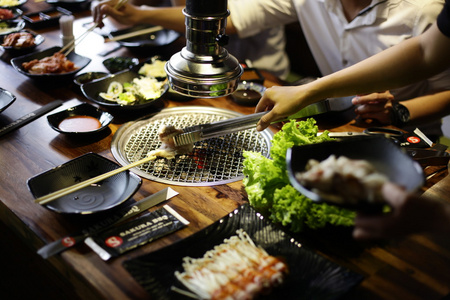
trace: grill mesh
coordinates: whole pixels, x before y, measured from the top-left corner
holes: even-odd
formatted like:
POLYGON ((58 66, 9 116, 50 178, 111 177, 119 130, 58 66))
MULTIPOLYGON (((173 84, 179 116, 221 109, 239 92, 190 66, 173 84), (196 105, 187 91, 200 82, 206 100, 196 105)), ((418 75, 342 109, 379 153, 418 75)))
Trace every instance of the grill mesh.
MULTIPOLYGON (((172 160, 160 158, 133 169, 134 172, 142 177, 159 182, 176 185, 197 186, 206 186, 222 184, 240 180, 243 178, 242 170, 243 154, 244 150, 258 152, 268 158, 273 134, 269 129, 261 132, 252 129, 206 140, 195 143, 192 153, 177 156, 172 160)), ((228 110, 198 106, 185 107, 167 108, 158 113, 137 121, 124 124, 114 135, 111 147, 113 155, 120 164, 125 165, 144 158, 149 151, 157 149, 161 146, 158 136, 159 129, 165 125, 174 125, 177 129, 205 123, 209 123, 233 117, 241 116, 241 114, 228 110)))

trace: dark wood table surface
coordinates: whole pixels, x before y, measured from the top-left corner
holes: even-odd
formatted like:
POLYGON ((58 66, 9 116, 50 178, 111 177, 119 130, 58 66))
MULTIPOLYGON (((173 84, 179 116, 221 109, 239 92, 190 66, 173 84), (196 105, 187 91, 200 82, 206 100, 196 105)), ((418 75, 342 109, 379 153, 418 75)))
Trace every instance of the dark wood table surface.
MULTIPOLYGON (((89 152, 94 152, 114 160, 110 148, 113 135, 123 123, 154 112, 153 108, 138 114, 116 115, 109 134, 93 139, 75 139, 59 134, 50 128, 44 116, 0 138, 0 218, 8 227, 34 249, 81 229, 78 219, 65 216, 51 211, 34 203, 26 183, 28 178, 89 152)), ((426 235, 415 235, 403 239, 381 243, 358 243, 351 239, 351 229, 325 229, 305 233, 300 236, 317 253, 366 277, 346 298, 353 299, 441 299, 450 294, 450 239, 426 235)), ((122 266, 123 261, 154 251, 191 235, 223 217, 247 200, 242 181, 209 187, 173 186, 180 194, 167 203, 191 222, 189 226, 175 233, 106 262, 101 259, 85 245, 81 245, 48 259, 48 260, 74 288, 82 299, 146 299, 151 298, 122 266)), ((14 70, 10 63, 11 55, 0 52, 0 86, 14 94, 18 99, 0 115, 0 126, 4 126, 32 111, 54 100, 64 100, 63 108, 87 101, 74 84, 39 84, 14 70)), ((105 71, 99 53, 114 46, 104 44, 103 38, 92 32, 76 49, 77 53, 90 57, 92 61, 83 71, 105 71)), ((450 181, 447 170, 441 166, 425 168, 425 173, 430 176, 425 188, 427 194, 450 202, 450 181)), ((369 125, 354 120, 353 111, 317 117, 319 127, 334 131, 361 130, 369 125)), ((216 99, 194 99, 187 101, 163 100, 164 107, 187 105, 215 106, 247 114, 254 112, 254 107, 239 106, 229 96, 216 99)), ((142 186, 132 199, 137 201, 170 185, 144 179, 142 186)), ((38 49, 45 49, 60 44, 58 26, 35 30, 45 36, 46 40, 38 49)), ((92 20, 87 10, 73 13, 77 16, 74 26, 76 35, 80 34, 92 20)), ((133 56, 144 59, 158 53, 139 53, 122 47, 108 56, 133 56)), ((31 0, 23 6, 26 14, 50 7, 45 2, 35 3, 31 0)), ((172 45, 157 50, 169 54, 180 50, 185 42, 181 39, 172 45)), ((276 79, 265 73, 267 86, 279 83, 276 79)))

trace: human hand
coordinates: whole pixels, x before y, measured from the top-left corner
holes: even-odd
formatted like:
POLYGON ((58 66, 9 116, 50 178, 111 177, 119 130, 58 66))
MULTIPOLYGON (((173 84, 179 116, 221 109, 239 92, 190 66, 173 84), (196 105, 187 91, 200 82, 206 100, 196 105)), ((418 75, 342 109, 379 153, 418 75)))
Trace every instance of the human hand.
POLYGON ((103 19, 106 15, 111 17, 120 23, 126 25, 135 25, 139 23, 139 8, 133 5, 126 3, 117 9, 115 7, 119 1, 117 0, 108 0, 99 2, 91 7, 91 12, 93 16, 94 22, 98 24, 98 27, 102 28, 104 26, 103 19))
POLYGON ((353 233, 354 238, 360 240, 379 239, 399 237, 415 233, 426 232, 431 232, 448 231, 450 226, 450 205, 408 193, 398 186, 391 183, 386 183, 383 187, 382 192, 386 201, 391 207, 391 212, 378 215, 367 215, 359 212, 355 220, 355 227, 353 233))
POLYGON ((275 86, 267 89, 258 103, 255 109, 255 112, 259 112, 271 110, 261 118, 257 125, 257 130, 261 131, 268 127, 272 123, 283 119, 297 112, 308 105, 306 97, 305 89, 307 85, 303 85, 299 86, 275 86))
POLYGON ((388 91, 381 93, 373 93, 365 95, 356 96, 356 97, 352 99, 352 104, 357 105, 355 111, 361 118, 366 119, 373 119, 377 120, 382 124, 388 125, 392 123, 391 115, 392 113, 392 100, 394 100, 394 96, 388 91))

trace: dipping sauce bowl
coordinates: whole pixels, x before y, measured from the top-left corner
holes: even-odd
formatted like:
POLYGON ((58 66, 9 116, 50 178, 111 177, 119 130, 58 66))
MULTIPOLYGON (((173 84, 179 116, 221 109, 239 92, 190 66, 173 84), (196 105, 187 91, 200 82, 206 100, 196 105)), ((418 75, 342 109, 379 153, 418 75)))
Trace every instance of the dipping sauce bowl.
POLYGON ((255 82, 242 81, 238 85, 234 93, 231 94, 231 96, 236 103, 241 105, 252 106, 257 104, 266 89, 263 85, 255 82))
POLYGON ((108 125, 113 121, 113 116, 107 112, 86 103, 81 104, 51 115, 47 116, 48 123, 55 131, 66 134, 74 135, 93 134, 101 131, 108 127, 108 125))

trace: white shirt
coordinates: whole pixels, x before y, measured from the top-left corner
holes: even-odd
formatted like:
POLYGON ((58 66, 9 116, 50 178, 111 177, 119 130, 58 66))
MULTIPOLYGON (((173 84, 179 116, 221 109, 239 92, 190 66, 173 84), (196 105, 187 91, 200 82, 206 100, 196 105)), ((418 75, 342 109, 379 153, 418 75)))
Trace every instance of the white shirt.
MULTIPOLYGON (((247 0, 240 2, 238 12, 232 11, 235 15, 232 20, 241 37, 250 36, 257 33, 266 28, 299 21, 309 46, 322 75, 333 73, 367 58, 404 40, 420 34, 428 28, 436 19, 444 4, 444 0, 373 0, 366 12, 349 22, 345 18, 340 0, 247 0)), ((397 100, 405 100, 428 93, 435 92, 450 88, 450 72, 449 71, 409 87, 391 91, 395 96, 397 100)))
MULTIPOLYGON (((290 63, 289 58, 285 50, 286 43, 284 29, 284 25, 272 26, 266 29, 259 30, 255 35, 247 35, 240 31, 238 35, 230 35, 229 43, 225 47, 229 53, 239 59, 237 60, 250 62, 252 67, 268 71, 282 79, 286 79, 290 71, 290 63)), ((236 20, 237 24, 241 18, 245 17, 245 13, 241 10, 241 5, 254 1, 240 0, 229 0, 228 5, 230 12, 230 17, 234 25, 236 25, 234 16, 238 16, 236 20), (239 16, 240 12, 244 14, 239 16)))

